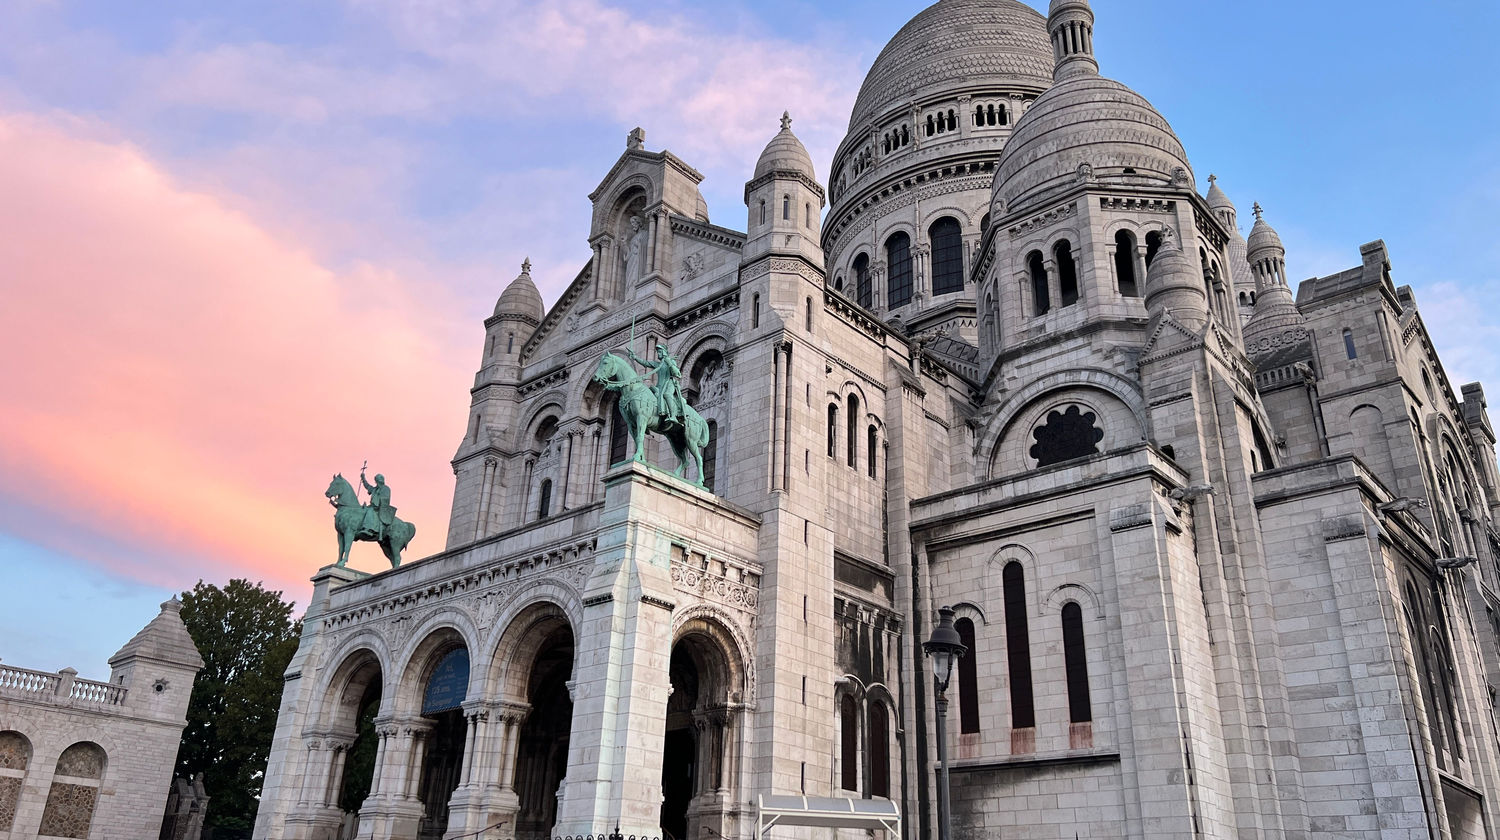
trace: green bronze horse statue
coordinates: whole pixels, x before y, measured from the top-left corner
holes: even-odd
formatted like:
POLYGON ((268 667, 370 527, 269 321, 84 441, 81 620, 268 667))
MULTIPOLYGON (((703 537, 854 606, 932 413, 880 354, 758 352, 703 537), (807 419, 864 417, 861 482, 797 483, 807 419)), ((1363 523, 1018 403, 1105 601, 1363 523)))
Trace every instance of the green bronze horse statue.
POLYGON ((335 474, 325 494, 335 508, 335 526, 339 547, 337 565, 341 567, 346 565, 352 545, 355 541, 370 541, 377 542, 394 569, 400 565, 402 553, 415 535, 415 525, 394 517, 392 523, 379 531, 365 527, 366 515, 365 507, 361 505, 351 484, 339 474, 335 474))
POLYGON ((644 462, 644 438, 648 431, 660 434, 668 440, 679 463, 674 476, 685 479, 685 472, 690 458, 696 469, 695 486, 703 487, 703 451, 709 441, 708 423, 690 406, 685 406, 683 422, 679 424, 675 419, 662 417, 658 412, 658 399, 628 361, 612 353, 605 353, 592 379, 608 389, 619 393, 617 407, 627 426, 633 445, 632 460, 644 462))

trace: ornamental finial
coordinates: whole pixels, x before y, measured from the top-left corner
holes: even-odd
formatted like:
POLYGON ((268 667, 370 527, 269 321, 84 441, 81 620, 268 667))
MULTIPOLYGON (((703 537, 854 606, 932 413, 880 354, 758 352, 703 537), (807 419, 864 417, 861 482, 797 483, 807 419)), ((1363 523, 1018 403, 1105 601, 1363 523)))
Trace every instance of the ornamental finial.
POLYGON ((522 268, 522 274, 529 275, 531 270, 531 262, 528 255, 523 261, 522 268))
POLYGON ((1257 221, 1263 221, 1263 210, 1257 201, 1253 206, 1253 213, 1257 221))
POLYGON ((789 131, 792 121, 789 115, 789 111, 784 111, 781 120, 781 125, 782 131, 789 131))

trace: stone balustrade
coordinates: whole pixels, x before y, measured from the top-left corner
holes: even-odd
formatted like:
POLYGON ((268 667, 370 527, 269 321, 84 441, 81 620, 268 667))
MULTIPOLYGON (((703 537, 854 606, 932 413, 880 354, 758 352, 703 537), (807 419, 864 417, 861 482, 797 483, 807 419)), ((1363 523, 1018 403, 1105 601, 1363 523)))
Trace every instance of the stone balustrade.
POLYGON ((115 706, 124 705, 127 689, 123 686, 110 683, 89 680, 75 679, 71 688, 70 697, 74 700, 105 705, 115 706))
POLYGON ((72 702, 110 706, 120 706, 124 704, 127 692, 125 687, 109 683, 76 678, 76 671, 70 668, 54 673, 0 665, 0 695, 45 702, 72 702))
POLYGON ((62 678, 61 674, 36 671, 15 667, 0 665, 0 692, 12 695, 43 694, 56 694, 62 678))

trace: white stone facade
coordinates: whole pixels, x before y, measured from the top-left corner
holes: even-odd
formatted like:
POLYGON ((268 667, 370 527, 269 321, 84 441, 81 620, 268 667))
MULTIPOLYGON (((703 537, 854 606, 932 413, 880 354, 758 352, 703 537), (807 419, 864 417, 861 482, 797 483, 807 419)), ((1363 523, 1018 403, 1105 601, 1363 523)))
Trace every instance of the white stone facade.
MULTIPOLYGON (((939 606, 953 605, 967 646, 948 694, 955 836, 966 838, 1484 837, 1500 830, 1500 748, 1491 701, 1500 673, 1500 533, 1493 528, 1500 478, 1482 389, 1448 383, 1409 289, 1395 285, 1383 243, 1364 245, 1359 267, 1289 288, 1286 251, 1260 211, 1248 239, 1239 236, 1234 205, 1216 184, 1202 197, 1186 151, 1149 100, 1099 74, 1088 2, 1053 0, 1048 18, 1012 0, 942 0, 905 26, 871 69, 825 192, 789 126, 773 137, 746 187, 746 232, 710 224, 692 167, 636 133, 593 195, 592 258, 548 311, 524 267, 490 317, 467 428, 453 461, 457 484, 445 552, 376 576, 324 568, 290 669, 255 837, 333 839, 357 810, 359 837, 752 837, 758 794, 891 798, 912 838, 936 835, 934 690, 920 648, 939 606), (686 397, 713 426, 704 490, 624 459, 623 424, 594 372, 634 331, 637 354, 663 342, 680 358, 686 397)), ((649 460, 673 468, 671 452, 653 440, 649 460)))
POLYGON ((179 616, 180 603, 173 599, 162 605, 162 612, 110 660, 112 672, 108 683, 79 679, 71 668, 54 674, 0 665, 0 839, 21 840, 36 838, 88 838, 92 840, 136 840, 158 837, 195 677, 203 663, 179 616))

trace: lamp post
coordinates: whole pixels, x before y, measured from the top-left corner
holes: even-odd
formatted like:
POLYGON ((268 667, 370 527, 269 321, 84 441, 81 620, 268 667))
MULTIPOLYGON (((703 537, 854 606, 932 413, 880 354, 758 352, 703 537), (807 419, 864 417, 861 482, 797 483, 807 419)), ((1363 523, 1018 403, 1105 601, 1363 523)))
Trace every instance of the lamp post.
POLYGON ((935 693, 935 704, 937 716, 937 749, 940 766, 939 786, 940 828, 939 840, 951 840, 951 813, 949 789, 949 773, 946 746, 946 720, 947 706, 946 691, 949 685, 956 660, 962 657, 967 650, 954 626, 954 610, 947 605, 939 609, 939 620, 930 637, 923 645, 924 652, 932 659, 935 693))

